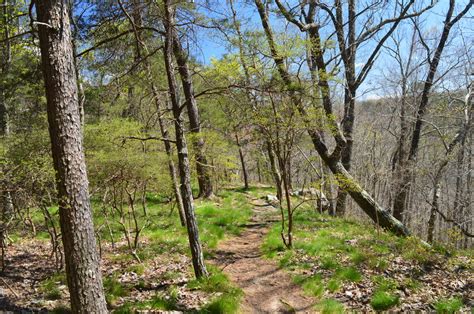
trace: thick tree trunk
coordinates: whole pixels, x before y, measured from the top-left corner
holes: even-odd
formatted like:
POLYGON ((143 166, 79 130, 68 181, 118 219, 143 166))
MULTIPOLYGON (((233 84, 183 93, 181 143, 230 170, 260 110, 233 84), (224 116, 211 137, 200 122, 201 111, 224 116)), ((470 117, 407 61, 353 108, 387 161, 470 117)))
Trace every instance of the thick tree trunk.
MULTIPOLYGON (((2 77, 6 77, 11 68, 11 49, 9 19, 10 14, 13 10, 13 6, 15 2, 9 3, 11 2, 4 0, 2 9, 3 21, 2 20, 3 27, 3 46, 1 50, 0 73, 2 77)), ((8 190, 8 181, 4 185, 8 191, 0 191, 0 211, 1 209, 0 229, 2 229, 2 233, 0 235, 0 242, 6 236, 7 226, 9 220, 13 213, 13 202, 11 193, 8 190)), ((0 80, 0 137, 8 136, 10 132, 9 125, 9 120, 7 107, 6 90, 3 80, 0 80)))
MULTIPOLYGON (((341 160, 343 165, 347 171, 351 170, 352 153, 353 143, 353 131, 355 119, 355 115, 354 111, 355 107, 355 89, 350 87, 346 87, 345 98, 344 113, 344 117, 342 125, 344 136, 346 140, 346 144, 341 153, 341 160)), ((339 187, 336 202, 336 215, 340 216, 344 216, 346 211, 347 198, 348 192, 343 189, 344 188, 339 187)), ((353 77, 352 73, 350 77, 353 77)))
MULTIPOLYGON (((210 198, 213 194, 213 188, 207 160, 204 151, 205 142, 201 133, 201 127, 199 111, 196 100, 194 96, 194 91, 191 73, 188 66, 188 59, 186 54, 180 43, 179 39, 175 31, 173 34, 173 49, 182 83, 183 91, 185 97, 188 116, 190 126, 190 130, 194 135, 193 145, 196 157, 196 169, 198 178, 199 192, 198 197, 210 198)), ((174 19, 171 23, 174 25, 174 19)))
POLYGON ((174 34, 172 22, 174 13, 169 0, 164 0, 164 7, 165 14, 164 23, 166 32, 165 41, 165 48, 164 55, 166 71, 168 80, 169 90, 175 122, 176 144, 178 152, 178 164, 180 172, 181 194, 185 211, 188 236, 192 257, 192 261, 195 274, 197 278, 207 277, 208 275, 204 262, 203 254, 199 236, 198 228, 194 210, 194 204, 191 186, 191 181, 189 160, 186 140, 184 132, 184 122, 182 117, 177 87, 174 70, 172 50, 174 34))
POLYGON ((44 0, 36 3, 36 9, 39 23, 38 27, 47 101, 47 108, 49 127, 58 194, 61 230, 66 260, 67 281, 71 297, 71 308, 74 313, 107 313, 100 269, 100 265, 91 212, 81 126, 76 78, 74 65, 68 9, 64 1, 56 0, 44 0))

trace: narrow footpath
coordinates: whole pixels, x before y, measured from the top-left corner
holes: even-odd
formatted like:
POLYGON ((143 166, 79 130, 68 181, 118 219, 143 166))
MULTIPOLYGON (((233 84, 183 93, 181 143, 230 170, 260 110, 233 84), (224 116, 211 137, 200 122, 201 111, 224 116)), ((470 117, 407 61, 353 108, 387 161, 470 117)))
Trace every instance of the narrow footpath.
POLYGON ((262 241, 269 230, 272 221, 278 218, 278 213, 276 208, 270 205, 266 201, 258 199, 250 199, 251 203, 254 207, 254 214, 246 228, 239 236, 227 239, 219 244, 216 252, 215 263, 228 275, 231 280, 243 290, 244 294, 241 306, 241 313, 314 313, 313 307, 315 300, 304 295, 302 289, 293 282, 289 274, 280 268, 275 261, 264 257, 261 252, 262 241))

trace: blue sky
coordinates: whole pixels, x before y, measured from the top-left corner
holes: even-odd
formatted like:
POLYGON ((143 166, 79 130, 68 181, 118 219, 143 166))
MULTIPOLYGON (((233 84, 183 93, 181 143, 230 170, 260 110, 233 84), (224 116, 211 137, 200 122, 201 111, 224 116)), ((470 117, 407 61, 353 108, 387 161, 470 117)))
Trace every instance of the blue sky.
MULTIPOLYGON (((217 31, 209 30, 201 30, 199 34, 199 43, 193 50, 194 56, 201 62, 208 64, 212 58, 220 58, 228 51, 225 42, 222 37, 217 31)), ((421 17, 424 21, 425 29, 430 29, 435 33, 440 31, 449 4, 449 0, 438 0, 435 7, 421 17)), ((381 71, 386 68, 391 61, 387 56, 381 53, 371 74, 361 88, 361 92, 365 94, 364 98, 376 98, 380 95, 371 91, 372 89, 376 88, 373 82, 380 78, 381 71)), ((240 19, 245 19, 244 26, 248 29, 262 30, 259 17, 254 5, 251 3, 247 5, 237 4, 236 7, 240 19)), ((213 7, 211 12, 203 6, 207 0, 199 0, 195 2, 200 10, 206 15, 213 14, 218 17, 220 12, 226 11, 226 1, 219 1, 219 5, 213 7)), ((462 27, 467 36, 472 40, 473 36, 472 17, 474 12, 470 12, 459 27, 462 27)), ((275 31, 281 31, 284 24, 282 19, 276 19, 271 14, 271 21, 274 27, 275 31)), ((367 57, 363 47, 358 54, 357 66, 363 66, 367 57)), ((455 14, 471 0, 458 0, 455 14)), ((420 0, 414 5, 421 5, 420 0)), ((366 49, 370 49, 371 45, 369 43, 366 49)), ((453 32, 459 31, 455 28, 453 32)))

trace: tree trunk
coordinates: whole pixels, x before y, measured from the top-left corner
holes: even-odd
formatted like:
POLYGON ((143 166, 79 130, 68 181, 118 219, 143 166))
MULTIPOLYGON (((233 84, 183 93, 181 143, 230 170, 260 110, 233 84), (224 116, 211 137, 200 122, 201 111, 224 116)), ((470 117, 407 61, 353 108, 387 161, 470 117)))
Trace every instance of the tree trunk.
POLYGON ((165 16, 164 20, 165 30, 166 31, 164 56, 170 96, 172 105, 172 109, 175 121, 176 142, 178 153, 178 164, 180 172, 181 194, 185 211, 188 236, 192 257, 192 261, 195 274, 197 278, 206 277, 208 276, 204 261, 199 235, 197 223, 194 211, 194 204, 191 186, 191 182, 189 161, 187 145, 184 130, 184 124, 181 111, 178 92, 175 77, 172 52, 174 33, 172 21, 174 13, 169 0, 164 0, 164 6, 165 16))
POLYGON ((408 172, 410 167, 414 167, 417 157, 423 124, 425 114, 429 103, 429 99, 434 82, 440 60, 446 44, 448 40, 451 28, 456 23, 467 13, 474 3, 473 1, 470 1, 460 13, 453 19, 453 14, 455 7, 455 0, 450 0, 449 8, 444 21, 442 34, 436 48, 433 58, 428 60, 429 67, 427 75, 425 79, 420 102, 417 110, 416 117, 412 134, 410 148, 404 168, 404 172, 400 184, 396 193, 396 207, 394 204, 394 214, 401 219, 405 211, 410 188, 411 176, 408 172))
MULTIPOLYGON (((329 90, 322 90, 323 102, 324 109, 328 121, 334 129, 333 133, 336 143, 336 150, 330 155, 328 149, 319 132, 312 127, 311 121, 307 120, 308 115, 299 98, 296 93, 291 77, 285 66, 284 58, 280 56, 273 38, 273 33, 270 27, 264 4, 261 0, 255 0, 255 2, 270 49, 271 54, 280 75, 290 94, 291 99, 297 109, 305 120, 306 128, 316 150, 324 161, 328 166, 341 186, 345 188, 354 200, 369 217, 380 226, 393 232, 396 234, 405 236, 411 234, 408 230, 401 222, 396 219, 386 210, 379 205, 355 180, 344 167, 340 161, 340 149, 345 146, 345 140, 338 125, 331 118, 333 115, 329 95, 329 90)), ((315 53, 316 60, 323 61, 321 53, 322 51, 318 33, 316 28, 315 40, 311 44, 316 45, 313 49, 315 53)), ((325 74, 326 72, 321 67, 320 69, 325 74)))
POLYGON ((99 259, 91 212, 81 126, 76 78, 74 65, 68 9, 64 2, 59 0, 44 0, 36 3, 36 9, 39 23, 38 27, 47 102, 47 111, 58 194, 61 230, 66 260, 67 281, 71 297, 71 308, 73 313, 108 313, 103 290, 99 259))
POLYGON ((2 22, 3 26, 3 35, 2 42, 3 40, 1 51, 1 69, 2 80, 0 80, 0 136, 8 135, 9 131, 8 118, 8 114, 6 100, 6 92, 3 80, 6 76, 10 69, 11 61, 11 47, 9 23, 9 15, 10 5, 9 1, 5 0, 3 3, 2 14, 3 18, 2 22))
POLYGON ((395 162, 394 178, 397 187, 393 205, 393 213, 394 217, 403 222, 403 213, 406 207, 407 202, 410 189, 410 184, 406 184, 407 182, 411 183, 411 177, 408 163, 407 162, 407 143, 409 128, 407 117, 407 87, 406 78, 403 78, 402 83, 402 92, 400 104, 400 135, 398 140, 397 155, 395 162))
POLYGON ((431 205, 432 207, 430 211, 430 216, 428 222, 427 238, 427 242, 432 243, 434 239, 434 233, 436 218, 436 214, 439 210, 439 204, 440 188, 440 184, 439 179, 441 178, 436 178, 434 185, 432 204, 431 205))
POLYGON ((398 220, 391 215, 390 212, 385 209, 376 202, 369 193, 364 190, 345 168, 340 161, 328 159, 326 162, 337 180, 340 186, 344 188, 352 198, 367 215, 378 225, 385 229, 389 230, 398 235, 402 236, 406 236, 410 235, 409 230, 398 220))
MULTIPOLYGON (((160 96, 158 88, 155 83, 153 76, 151 65, 148 59, 143 60, 143 61, 147 77, 158 114, 158 122, 168 160, 168 168, 173 187, 173 191, 178 208, 181 226, 186 226, 186 221, 183 203, 178 180, 176 173, 175 165, 173 161, 173 154, 171 144, 169 140, 169 133, 166 127, 163 119, 162 110, 160 102, 160 96)), ((136 46, 135 51, 136 61, 140 58, 142 51, 141 47, 147 56, 149 51, 147 46, 141 35, 141 33, 136 27, 142 27, 143 21, 141 8, 138 0, 133 0, 133 18, 126 12, 124 6, 121 7, 125 14, 131 19, 130 22, 135 31, 136 46)))
MULTIPOLYGON (((4 1, 2 10, 3 16, 3 22, 2 20, 3 28, 4 42, 1 51, 1 56, 0 73, 2 77, 6 77, 11 68, 11 48, 9 22, 10 24, 9 15, 15 2, 4 1)), ((7 236, 7 226, 10 219, 13 214, 14 207, 11 193, 8 190, 8 178, 4 184, 6 191, 0 191, 0 208, 1 212, 0 227, 1 231, 0 236, 1 245, 3 245, 7 236)), ((6 137, 10 134, 6 94, 6 87, 4 84, 3 80, 0 80, 0 137, 6 137)))
POLYGON ((180 190, 179 183, 176 173, 175 165, 173 159, 172 149, 171 145, 169 141, 169 133, 165 125, 162 117, 160 112, 161 108, 160 103, 158 98, 158 94, 156 86, 152 82, 152 88, 155 99, 155 104, 158 111, 158 120, 161 134, 164 141, 165 150, 168 158, 168 166, 169 172, 172 182, 175 199, 177 203, 181 226, 186 226, 186 217, 182 198, 180 190))
POLYGON ((236 133, 235 137, 236 139, 236 143, 238 147, 240 160, 241 162, 242 169, 244 182, 244 188, 247 189, 249 188, 248 175, 247 169, 246 167, 245 160, 243 152, 239 139, 238 135, 236 133))
POLYGON ((274 179, 277 190, 277 197, 281 202, 282 200, 283 195, 282 184, 282 177, 279 170, 277 165, 275 153, 272 145, 270 141, 267 140, 267 150, 269 158, 271 169, 274 179))
MULTIPOLYGON (((186 54, 180 43, 179 39, 175 31, 173 34, 173 49, 182 83, 183 91, 185 97, 188 116, 190 127, 190 131, 194 133, 193 146, 195 150, 196 160, 196 169, 198 178, 199 192, 198 197, 210 198, 213 194, 213 188, 211 178, 209 172, 209 166, 204 151, 205 142, 202 136, 199 112, 196 100, 194 96, 194 91, 192 77, 188 65, 188 59, 186 54)), ((174 19, 170 22, 174 28, 174 19)))

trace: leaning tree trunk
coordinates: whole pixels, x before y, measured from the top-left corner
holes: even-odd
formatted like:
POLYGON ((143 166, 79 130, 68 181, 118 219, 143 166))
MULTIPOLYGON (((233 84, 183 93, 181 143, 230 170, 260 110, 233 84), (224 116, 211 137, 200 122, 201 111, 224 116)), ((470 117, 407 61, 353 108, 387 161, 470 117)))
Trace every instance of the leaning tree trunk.
MULTIPOLYGON (((336 143, 336 150, 330 155, 327 147, 318 131, 314 129, 305 108, 303 106, 298 94, 296 93, 292 79, 285 65, 284 58, 280 56, 275 43, 273 33, 270 27, 269 20, 262 0, 254 0, 266 35, 272 57, 277 67, 279 73, 290 94, 291 100, 303 118, 308 133, 316 150, 323 160, 328 166, 340 185, 344 187, 352 198, 367 215, 378 225, 399 235, 405 236, 410 234, 409 230, 398 220, 394 218, 391 214, 377 203, 360 185, 349 173, 340 161, 340 149, 345 146, 345 140, 338 125, 333 120, 331 125, 336 143)), ((323 97, 323 106, 326 113, 328 122, 331 122, 332 110, 328 97, 323 97)), ((317 60, 322 60, 321 51, 322 51, 318 33, 312 44, 320 46, 314 51, 318 55, 317 60)), ((327 95, 327 91, 323 91, 323 96, 327 95)))
MULTIPOLYGON (((173 31, 173 48, 180 75, 187 108, 188 117, 190 125, 190 131, 194 133, 193 146, 195 150, 196 160, 196 167, 199 189, 199 197, 210 198, 213 194, 213 187, 209 171, 208 163, 204 151, 205 142, 202 136, 200 118, 199 112, 196 100, 194 96, 194 91, 191 73, 188 66, 187 56, 179 41, 177 34, 173 31)), ((174 25, 174 20, 170 22, 174 25)))
POLYGON ((91 212, 81 126, 76 78, 68 12, 68 8, 62 0, 44 0, 36 2, 36 9, 39 23, 38 27, 47 102, 47 111, 58 194, 60 220, 63 243, 65 254, 67 280, 71 298, 71 308, 73 313, 107 313, 106 303, 103 290, 99 259, 91 212))
POLYGON ((170 96, 172 105, 172 109, 175 121, 176 144, 178 153, 178 164, 180 172, 181 194, 185 211, 188 236, 192 257, 192 261, 195 274, 197 278, 207 277, 208 275, 204 262, 203 254, 199 236, 198 227, 194 211, 194 204, 191 185, 190 167, 186 140, 184 132, 184 122, 182 117, 178 93, 177 84, 175 78, 172 50, 174 34, 172 21, 173 11, 171 7, 170 0, 164 0, 164 6, 165 16, 164 20, 165 30, 166 30, 164 56, 170 96))

